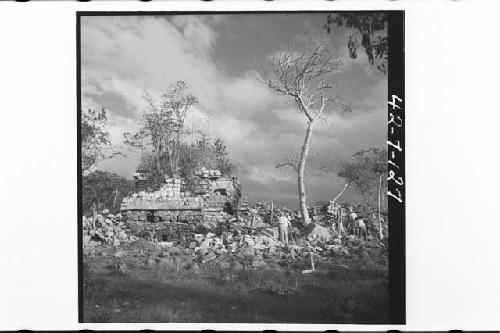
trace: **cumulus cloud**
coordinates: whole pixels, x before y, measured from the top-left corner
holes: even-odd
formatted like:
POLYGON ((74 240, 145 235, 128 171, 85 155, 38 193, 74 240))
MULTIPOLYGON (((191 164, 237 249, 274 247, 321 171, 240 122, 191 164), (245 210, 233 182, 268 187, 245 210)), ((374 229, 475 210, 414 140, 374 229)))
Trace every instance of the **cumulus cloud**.
MULTIPOLYGON (((195 19, 173 23, 161 17, 156 18, 127 16, 128 17, 85 17, 82 23, 82 61, 83 71, 90 69, 89 76, 105 90, 113 84, 122 84, 127 87, 126 81, 133 83, 127 85, 133 89, 148 86, 153 94, 158 94, 174 81, 181 80, 187 80, 204 106, 210 109, 214 109, 218 98, 218 75, 214 64, 208 61, 215 37, 210 35, 214 32, 206 24, 195 19)), ((128 94, 125 90, 113 90, 118 93, 125 94, 125 98, 137 99, 137 94, 128 94)))

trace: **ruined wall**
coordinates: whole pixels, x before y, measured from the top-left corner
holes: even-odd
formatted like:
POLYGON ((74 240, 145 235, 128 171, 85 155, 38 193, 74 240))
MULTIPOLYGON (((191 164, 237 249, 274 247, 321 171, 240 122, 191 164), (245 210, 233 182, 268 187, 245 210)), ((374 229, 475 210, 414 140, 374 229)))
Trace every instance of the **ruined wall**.
POLYGON ((141 191, 123 199, 121 207, 121 211, 140 210, 183 210, 220 209, 225 211, 236 209, 240 206, 241 192, 241 186, 235 177, 221 177, 219 172, 212 172, 217 170, 211 170, 211 173, 206 173, 196 174, 192 179, 178 179, 166 178, 164 183, 158 191, 149 192, 141 191))
POLYGON ((220 210, 182 210, 154 211, 136 210, 134 211, 125 211, 123 214, 124 218, 129 222, 139 222, 156 223, 160 222, 173 223, 180 222, 178 223, 197 224, 203 224, 208 227, 214 227, 216 223, 221 223, 225 222, 229 219, 230 215, 220 210))
POLYGON ((234 212, 243 209, 248 205, 248 201, 241 194, 241 186, 235 177, 222 177, 220 171, 203 169, 188 179, 178 179, 166 178, 164 183, 159 190, 150 192, 141 191, 123 199, 121 206, 121 211, 124 217, 136 234, 143 237, 154 232, 155 238, 167 241, 174 240, 189 240, 195 232, 218 231, 224 229, 234 212))
POLYGON ((188 246, 197 233, 213 232, 219 234, 227 228, 230 215, 226 213, 218 211, 186 211, 180 211, 158 212, 161 217, 153 222, 146 221, 142 218, 133 219, 128 221, 128 225, 133 235, 146 239, 154 238, 161 241, 174 241, 178 245, 188 246))

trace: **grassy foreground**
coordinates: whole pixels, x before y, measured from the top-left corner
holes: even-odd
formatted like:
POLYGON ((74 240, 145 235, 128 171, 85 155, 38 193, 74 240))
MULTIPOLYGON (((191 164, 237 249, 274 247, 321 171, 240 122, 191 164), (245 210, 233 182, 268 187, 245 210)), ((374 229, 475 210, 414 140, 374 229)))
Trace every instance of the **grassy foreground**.
POLYGON ((308 266, 305 261, 292 267, 280 265, 237 269, 208 263, 200 266, 182 265, 164 265, 152 264, 147 266, 137 261, 128 260, 126 272, 117 269, 116 258, 109 256, 85 257, 84 271, 84 322, 201 322, 240 323, 387 323, 388 311, 388 294, 387 267, 383 264, 376 264, 363 259, 328 261, 319 260, 316 264, 316 273, 302 274, 301 269, 308 266))

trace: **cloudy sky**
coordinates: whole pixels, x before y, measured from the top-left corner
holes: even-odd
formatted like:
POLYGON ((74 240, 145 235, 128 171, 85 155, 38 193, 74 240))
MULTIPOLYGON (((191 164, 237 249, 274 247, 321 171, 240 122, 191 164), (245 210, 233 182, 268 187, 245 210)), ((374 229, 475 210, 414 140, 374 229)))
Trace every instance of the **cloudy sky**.
MULTIPOLYGON (((387 77, 370 65, 361 51, 355 61, 346 56, 346 30, 338 29, 327 35, 323 28, 327 13, 310 14, 210 15, 95 17, 81 17, 82 107, 104 107, 111 113, 110 130, 113 145, 122 146, 122 132, 136 130, 145 105, 142 98, 142 90, 146 85, 154 96, 178 79, 187 81, 193 94, 198 97, 200 104, 191 111, 189 125, 192 129, 205 129, 213 136, 220 136, 226 142, 230 156, 238 168, 238 173, 244 192, 252 202, 272 199, 280 206, 296 207, 297 195, 296 177, 293 173, 275 169, 274 164, 286 156, 298 154, 304 136, 306 124, 304 116, 295 111, 292 103, 286 98, 269 90, 255 79, 256 64, 262 63, 269 54, 293 41, 321 40, 339 56, 343 56, 342 85, 337 94, 351 104, 354 111, 348 115, 333 108, 327 122, 316 127, 312 137, 311 151, 317 158, 309 169, 306 184, 309 203, 331 199, 343 186, 342 180, 331 174, 320 172, 317 167, 327 165, 333 169, 343 160, 347 160, 359 149, 385 145, 387 133, 387 77)), ((128 156, 111 159, 99 164, 98 167, 130 178, 137 164, 137 154, 127 151, 128 156)), ((347 191, 343 200, 357 200, 356 193, 347 191)))

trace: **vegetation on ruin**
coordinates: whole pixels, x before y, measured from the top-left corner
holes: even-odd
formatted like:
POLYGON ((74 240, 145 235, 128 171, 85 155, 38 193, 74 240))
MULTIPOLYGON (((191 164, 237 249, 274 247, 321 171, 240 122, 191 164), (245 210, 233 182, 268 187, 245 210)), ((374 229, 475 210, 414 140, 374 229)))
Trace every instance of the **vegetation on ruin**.
POLYGON ((189 92, 188 86, 185 81, 176 81, 161 95, 159 101, 146 90, 143 97, 147 105, 142 115, 141 126, 137 132, 133 133, 128 132, 124 133, 124 142, 132 147, 139 148, 143 154, 147 154, 153 164, 157 170, 161 170, 171 177, 177 177, 179 174, 179 163, 181 156, 181 146, 182 138, 185 134, 184 127, 188 113, 198 102, 197 98, 189 92))

